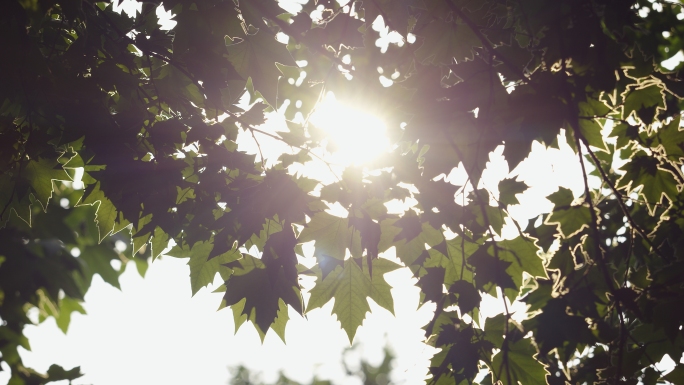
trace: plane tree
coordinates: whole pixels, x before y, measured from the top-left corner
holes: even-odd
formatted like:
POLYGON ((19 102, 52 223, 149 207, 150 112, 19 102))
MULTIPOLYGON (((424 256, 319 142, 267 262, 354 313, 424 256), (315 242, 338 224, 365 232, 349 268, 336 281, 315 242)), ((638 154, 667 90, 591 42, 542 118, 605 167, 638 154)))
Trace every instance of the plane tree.
POLYGON ((334 300, 333 312, 351 341, 369 310, 369 300, 392 312, 394 299, 383 275, 398 268, 410 268, 422 293, 420 303, 435 303, 434 317, 424 328, 427 343, 439 349, 428 370, 429 383, 482 383, 523 384, 683 382, 684 368, 679 364, 666 376, 657 365, 667 355, 678 363, 682 356, 684 225, 682 102, 684 87, 681 72, 666 71, 660 63, 681 52, 684 39, 681 2, 632 0, 398 0, 278 2, 270 0, 155 0, 144 2, 134 16, 115 11, 112 3, 85 0, 19 0, 0 4, 0 319, 0 354, 12 371, 11 384, 37 384, 78 377, 81 371, 54 366, 44 375, 23 366, 18 347, 29 348, 23 328, 52 316, 65 331, 73 312, 84 312, 81 302, 95 274, 116 287, 121 269, 112 268, 114 260, 134 263, 141 272, 170 245, 169 255, 188 259, 193 294, 222 276, 223 305, 232 308, 237 325, 250 321, 263 337, 269 330, 283 336, 290 309, 302 314, 334 300), (326 135, 308 119, 328 91, 343 102, 362 107, 385 121, 393 151, 362 167, 348 167, 329 184, 293 172, 300 164, 325 163, 326 135), (574 149, 583 177, 583 192, 577 196, 563 187, 547 197, 554 209, 522 224, 508 212, 528 186, 512 177, 495 186, 480 183, 491 152, 500 146, 511 171, 528 156, 535 141, 556 148, 562 138, 574 149), (246 133, 258 144, 267 138, 285 143, 291 151, 280 154, 251 154, 238 150, 237 137, 246 133), (479 316, 483 295, 499 296, 502 313, 485 319, 479 316), (262 127, 267 113, 280 113, 288 123, 275 133, 262 127), (156 10, 160 5, 174 14, 175 27, 160 29, 156 10), (468 181, 459 187, 443 178, 458 166, 467 172, 468 181), (524 320, 512 317, 508 305, 514 300, 528 304, 524 320), (303 300, 300 277, 316 278, 307 301, 303 300), (501 236, 504 222, 517 227, 518 235, 510 240, 501 236), (386 202, 405 201, 404 214, 389 213, 386 202), (332 215, 328 209, 332 204, 344 207, 347 216, 332 215), (300 257, 315 258, 314 267, 300 265, 300 257), (307 241, 314 244, 313 257, 302 250, 307 241), (396 261, 382 256, 389 249, 396 253, 396 261), (237 103, 246 91, 249 103, 237 103))

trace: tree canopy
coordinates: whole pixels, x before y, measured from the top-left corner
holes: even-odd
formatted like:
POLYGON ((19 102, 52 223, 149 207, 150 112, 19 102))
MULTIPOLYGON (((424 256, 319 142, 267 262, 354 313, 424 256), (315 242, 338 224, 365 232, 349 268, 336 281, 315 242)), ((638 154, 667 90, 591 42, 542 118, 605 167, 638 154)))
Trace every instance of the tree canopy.
POLYGON ((427 375, 431 384, 480 384, 684 383, 682 324, 684 320, 684 187, 683 74, 666 70, 659 64, 683 50, 682 1, 606 0, 308 0, 286 6, 271 0, 148 0, 134 16, 114 11, 112 3, 83 0, 19 0, 0 2, 0 245, 0 354, 12 371, 11 384, 37 384, 78 377, 81 371, 54 366, 44 375, 23 366, 18 347, 30 348, 23 332, 31 309, 38 309, 39 321, 52 316, 65 331, 73 312, 84 312, 81 302, 95 274, 116 287, 120 273, 110 261, 133 261, 141 273, 173 241, 169 255, 188 259, 193 294, 213 281, 218 273, 225 282, 223 305, 231 307, 237 326, 249 320, 262 336, 270 330, 283 337, 290 307, 301 315, 334 300, 333 312, 351 341, 370 308, 369 299, 391 312, 394 300, 383 274, 399 268, 410 268, 422 293, 421 304, 434 303, 434 317, 425 327, 426 343, 438 349, 427 375), (385 119, 393 151, 362 167, 350 167, 327 184, 291 172, 295 163, 323 162, 314 151, 326 145, 325 134, 307 119, 327 92, 385 119), (517 223, 518 237, 504 240, 500 230, 526 184, 511 177, 493 187, 479 184, 491 152, 500 146, 511 170, 529 155, 533 141, 554 148, 561 132, 576 153, 585 188, 579 196, 562 187, 548 197, 554 209, 526 223, 517 223), (293 150, 269 161, 237 149, 238 133, 282 141, 293 150), (485 293, 501 298, 504 312, 481 320, 479 305, 485 293), (268 112, 283 114, 288 128, 273 134, 259 128, 268 112), (156 8, 170 9, 177 24, 171 30, 160 29, 156 8), (524 321, 512 319, 506 300, 528 304, 524 321), (314 242, 314 268, 299 264, 305 242, 314 242), (459 165, 469 177, 462 187, 443 178, 459 165), (666 376, 656 365, 667 355, 679 364, 666 376), (411 202, 401 215, 388 213, 387 201, 411 202), (303 275, 316 278, 305 303, 300 282, 303 275), (326 210, 335 203, 349 214, 339 217, 326 210), (250 101, 246 111, 235 104, 246 91, 250 101), (393 247, 400 264, 382 256, 393 247), (395 40, 378 44, 390 31, 395 40), (380 18, 387 28, 370 28, 380 18))
MULTIPOLYGON (((355 362, 348 363, 347 359, 351 351, 358 350, 358 344, 345 350, 341 360, 348 377, 354 378, 364 385, 392 385, 393 383, 390 378, 394 356, 391 350, 385 347, 382 360, 377 366, 363 358, 355 362)), ((266 383, 260 377, 258 373, 253 373, 246 367, 241 365, 236 367, 229 367, 232 376, 228 383, 230 385, 303 385, 302 383, 289 378, 281 371, 275 382, 266 383)), ((322 380, 316 376, 306 385, 332 385, 335 383, 328 380, 322 380)))

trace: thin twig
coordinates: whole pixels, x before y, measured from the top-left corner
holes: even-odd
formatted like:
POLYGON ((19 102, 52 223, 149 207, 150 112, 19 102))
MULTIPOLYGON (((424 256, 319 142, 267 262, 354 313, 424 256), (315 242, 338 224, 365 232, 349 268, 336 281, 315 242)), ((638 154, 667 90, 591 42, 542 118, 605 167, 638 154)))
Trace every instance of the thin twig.
MULTIPOLYGON (((494 232, 484 205, 489 203, 484 201, 484 200, 479 193, 477 188, 471 180, 471 184, 473 187, 473 192, 478 202, 483 218, 484 223, 490 236, 494 251, 494 258, 499 259, 498 248, 494 234, 494 232)), ((508 363, 508 332, 509 334, 508 325, 508 320, 510 319, 510 315, 503 290, 501 289, 502 298, 503 298, 506 317, 506 322, 504 326, 505 337, 501 348, 503 353, 503 358, 502 365, 505 366, 507 379, 509 384, 512 384, 511 378, 510 367, 508 363)), ((445 135, 451 146, 458 155, 460 159, 465 159, 462 153, 453 141, 451 137, 445 135)), ((469 175, 474 170, 465 170, 469 175)), ((485 247, 486 244, 481 247, 485 247)))
MULTIPOLYGON (((510 349, 508 345, 509 339, 509 322, 511 315, 507 304, 506 299, 503 288, 499 287, 504 305, 505 313, 506 314, 504 328, 505 337, 503 341, 502 348, 503 356, 502 365, 505 365, 506 369, 506 373, 507 379, 508 384, 513 384, 511 376, 510 367, 508 360, 508 353, 510 349)), ((497 249, 496 243, 494 247, 496 251, 497 249)))
POLYGON ((662 258, 664 258, 659 249, 653 244, 651 240, 642 228, 638 226, 630 213, 623 200, 623 196, 617 189, 603 169, 599 160, 591 149, 590 149, 586 139, 579 132, 575 132, 576 137, 584 143, 586 149, 602 178, 608 185, 613 193, 618 198, 617 200, 620 207, 627 219, 631 227, 634 228, 649 245, 656 254, 662 258))
POLYGON ((255 135, 254 130, 250 128, 249 130, 256 144, 260 155, 262 168, 264 170, 266 170, 265 163, 265 159, 262 151, 261 146, 255 135))
POLYGON ((150 72, 150 74, 149 78, 152 85, 155 91, 157 97, 156 101, 159 109, 159 113, 161 114, 163 110, 163 109, 161 105, 160 97, 158 89, 154 80, 152 64, 150 59, 150 55, 146 55, 147 60, 150 72))
POLYGON ((462 19, 483 44, 485 49, 489 52, 490 56, 499 60, 510 69, 514 72, 522 79, 529 80, 528 76, 503 55, 499 52, 496 52, 494 48, 487 38, 482 33, 479 26, 472 21, 459 7, 450 0, 444 0, 447 5, 458 17, 462 19))
POLYGON ((622 284, 621 287, 626 287, 628 278, 628 274, 630 270, 630 266, 631 257, 633 253, 634 241, 634 229, 630 227, 629 231, 630 239, 629 247, 627 255, 627 259, 625 267, 625 271, 622 284))
MULTIPOLYGON (((611 297, 615 304, 615 308, 618 314, 620 334, 618 344, 618 360, 616 373, 614 379, 614 384, 616 385, 620 383, 622 376, 623 356, 626 333, 625 326, 620 299, 616 294, 615 284, 611 276, 605 261, 603 251, 600 244, 599 222, 589 185, 587 172, 582 149, 582 143, 586 141, 579 128, 579 118, 580 114, 569 85, 570 78, 566 74, 564 85, 564 90, 566 102, 568 106, 568 115, 570 126, 573 132, 582 174, 584 185, 585 202, 589 207, 591 221, 590 226, 593 238, 594 255, 594 259, 597 263, 605 282, 608 286, 611 297)), ((558 38, 563 58, 565 58, 565 46, 563 36, 559 34, 558 38)), ((562 59, 562 68, 561 73, 566 73, 566 61, 562 59)), ((612 343, 610 347, 612 355, 612 343)), ((587 150, 591 151, 587 145, 587 150)), ((599 162, 596 162, 600 168, 599 162)))
POLYGON ((644 343, 637 340, 630 334, 628 334, 629 339, 631 340, 640 347, 644 349, 643 353, 646 358, 648 359, 652 366, 655 371, 657 371, 660 376, 664 375, 662 371, 657 368, 657 362, 654 361, 647 352, 645 348, 648 343, 644 344, 644 343))
POLYGON ((616 374, 614 380, 616 385, 621 381, 622 375, 623 356, 625 339, 625 325, 620 301, 616 294, 614 283, 609 273, 603 257, 603 252, 600 246, 600 234, 598 228, 598 219, 593 202, 591 198, 591 192, 589 188, 588 179, 582 149, 582 143, 579 131, 573 126, 575 134, 575 139, 584 182, 585 192, 585 201, 589 206, 591 218, 591 222, 590 226, 594 237, 594 243, 595 259, 598 263, 600 269, 608 286, 617 311, 620 325, 620 335, 618 345, 618 361, 616 374))
MULTIPOLYGON (((246 126, 253 131, 272 138, 282 142, 292 147, 297 148, 303 151, 317 159, 322 162, 327 166, 329 170, 338 181, 341 181, 341 179, 333 169, 331 164, 320 156, 307 147, 304 147, 290 144, 284 139, 278 136, 248 125, 246 126)), ((231 113, 233 112, 223 111, 230 114, 235 118, 242 124, 238 117, 231 113)))

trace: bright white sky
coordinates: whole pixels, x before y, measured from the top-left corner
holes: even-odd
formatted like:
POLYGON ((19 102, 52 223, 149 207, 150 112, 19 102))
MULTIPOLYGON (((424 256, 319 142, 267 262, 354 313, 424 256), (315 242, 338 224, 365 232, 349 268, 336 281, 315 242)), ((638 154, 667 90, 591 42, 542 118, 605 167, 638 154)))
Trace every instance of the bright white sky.
MULTIPOLYGON (((275 379, 280 369, 296 380, 307 381, 314 375, 335 380, 339 384, 359 384, 346 376, 340 362, 343 350, 349 346, 347 337, 331 313, 332 303, 309 313, 306 321, 292 310, 286 332, 287 346, 273 333, 268 333, 263 344, 251 324, 245 324, 235 335, 232 312, 226 309, 216 312, 222 296, 204 288, 191 299, 189 270, 184 259, 164 257, 151 265, 143 280, 131 265, 121 277, 121 292, 96 277, 85 301, 86 316, 74 313, 68 335, 61 333, 52 318, 38 326, 26 327, 33 351, 21 353, 26 365, 44 372, 52 362, 68 368, 79 365, 86 375, 74 384, 119 385, 157 384, 176 385, 193 384, 214 385, 225 384, 230 377, 227 367, 243 364, 267 379, 275 379)), ((429 306, 417 309, 418 291, 408 269, 402 269, 384 276, 393 287, 396 317, 370 301, 372 310, 355 336, 362 356, 377 364, 381 360, 383 347, 388 344, 397 355, 391 379, 398 384, 417 384, 423 382, 433 349, 423 344, 422 326, 430 320, 433 308, 429 306)), ((582 194, 582 180, 577 158, 560 137, 560 150, 547 149, 535 142, 531 156, 510 174, 500 146, 490 157, 490 162, 482 180, 484 186, 495 192, 501 178, 516 176, 532 188, 518 197, 522 205, 511 207, 511 214, 522 223, 553 207, 545 197, 562 186, 572 189, 576 197, 582 194)), ((383 135, 382 117, 371 117, 359 110, 351 110, 328 97, 314 121, 327 131, 340 150, 336 155, 322 155, 335 164, 363 163, 365 154, 382 155, 390 146, 383 135), (358 147, 359 143, 368 143, 370 147, 358 147)), ((322 179, 326 184, 334 181, 332 174, 321 162, 313 161, 304 167, 292 166, 291 171, 322 179)), ((281 143, 262 135, 257 137, 266 157, 290 150, 281 143)), ((238 138, 240 149, 259 153, 251 135, 244 134, 238 138)), ((483 315, 492 315, 499 310, 501 301, 491 298, 485 301, 483 315)), ((262 129, 273 132, 284 129, 281 120, 275 115, 262 129)), ((446 179, 453 183, 463 182, 464 171, 456 169, 446 179)), ((516 237, 517 231, 510 224, 504 230, 504 238, 516 237)), ((6 372, 0 372, 0 383, 10 378, 6 372)), ((394 258, 392 249, 383 257, 394 258)))

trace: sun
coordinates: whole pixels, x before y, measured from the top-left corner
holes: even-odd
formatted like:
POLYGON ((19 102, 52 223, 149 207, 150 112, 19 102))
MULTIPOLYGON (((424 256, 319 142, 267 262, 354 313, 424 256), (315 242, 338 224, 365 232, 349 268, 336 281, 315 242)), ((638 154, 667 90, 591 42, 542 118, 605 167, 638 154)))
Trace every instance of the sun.
POLYGON ((328 160, 332 163, 347 166, 351 165, 360 166, 374 160, 390 150, 390 143, 386 133, 386 124, 378 117, 358 109, 339 103, 333 93, 329 91, 310 118, 310 122, 327 133, 328 148, 331 152, 328 160))

